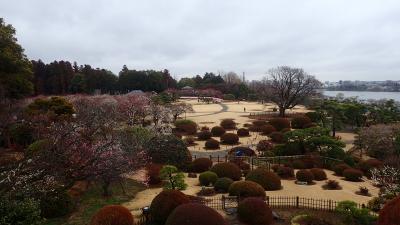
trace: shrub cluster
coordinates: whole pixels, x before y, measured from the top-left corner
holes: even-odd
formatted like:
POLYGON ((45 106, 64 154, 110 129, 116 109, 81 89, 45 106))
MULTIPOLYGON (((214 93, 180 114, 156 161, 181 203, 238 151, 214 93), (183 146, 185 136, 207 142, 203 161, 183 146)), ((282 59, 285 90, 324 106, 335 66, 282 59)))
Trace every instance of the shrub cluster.
POLYGON ((212 137, 212 133, 210 131, 206 130, 202 131, 200 131, 197 135, 198 139, 201 140, 207 140, 211 138, 212 137))
POLYGON ((253 197, 264 197, 266 196, 264 188, 260 185, 259 184, 252 181, 236 181, 231 184, 228 191, 230 196, 238 196, 242 198, 253 197))
POLYGON ((312 183, 312 182, 314 179, 313 173, 312 173, 308 170, 303 169, 298 171, 297 171, 296 175, 296 179, 299 181, 303 182, 307 182, 308 184, 312 183))
POLYGON ((192 135, 196 134, 197 130, 197 123, 193 122, 195 121, 187 120, 176 120, 174 124, 178 131, 182 132, 188 135, 192 135))
POLYGON ((323 186, 324 189, 331 190, 337 190, 341 189, 341 186, 340 186, 338 181, 334 180, 328 180, 323 186))
POLYGON ((238 158, 234 158, 230 160, 230 162, 235 164, 242 170, 248 170, 250 169, 250 165, 246 162, 245 161, 244 159, 238 158))
POLYGON ((284 136, 282 132, 271 132, 273 133, 269 134, 269 136, 273 142, 278 143, 283 143, 285 140, 284 136))
POLYGON ((237 135, 240 137, 245 137, 249 136, 249 130, 245 128, 241 128, 237 130, 237 135))
POLYGON ((167 219, 174 209, 178 207, 179 205, 186 204, 190 202, 190 200, 186 195, 181 192, 177 190, 164 190, 156 196, 152 201, 150 207, 150 213, 155 222, 160 224, 164 224, 167 219))
POLYGON ((273 145, 270 141, 266 140, 260 140, 256 147, 257 151, 265 152, 266 151, 271 151, 273 149, 273 145))
POLYGON ((260 132, 261 131, 263 135, 270 135, 272 133, 278 131, 271 125, 264 125, 260 128, 260 132))
POLYGON ((239 140, 239 138, 237 134, 231 133, 226 133, 221 136, 221 142, 227 144, 237 144, 239 140))
POLYGON ((246 177, 246 181, 252 181, 257 183, 261 185, 265 190, 270 191, 277 190, 281 189, 281 180, 279 176, 265 168, 260 167, 258 168, 253 170, 248 173, 246 177))
POLYGON ((219 213, 212 209, 202 204, 196 203, 190 203, 188 204, 184 204, 177 207, 171 214, 168 219, 165 223, 165 225, 204 225, 208 224, 217 225, 226 225, 228 224, 225 220, 219 213))
POLYGON ((206 186, 213 185, 216 181, 218 178, 217 174, 213 172, 209 171, 208 171, 201 173, 199 176, 199 181, 202 186, 206 186))
POLYGON ((333 172, 334 170, 335 174, 339 176, 343 176, 344 169, 345 170, 351 168, 351 167, 346 164, 342 164, 344 163, 336 165, 333 168, 333 172))
POLYGON ((276 171, 276 172, 281 178, 286 179, 294 177, 294 172, 293 168, 289 167, 278 167, 276 171))
POLYGON ((92 218, 90 225, 134 225, 134 220, 132 215, 130 211, 126 208, 122 206, 118 205, 107 205, 109 206, 105 206, 98 211, 92 218))
POLYGON ((229 154, 233 155, 244 156, 254 156, 255 154, 255 153, 251 148, 243 146, 240 146, 232 148, 229 152, 229 154), (241 155, 238 155, 239 154, 241 155))
POLYGON ((230 186, 233 182, 233 180, 229 178, 225 177, 221 178, 218 178, 214 184, 214 187, 215 191, 219 192, 223 192, 224 193, 228 192, 230 186))
POLYGON ((191 167, 193 172, 199 173, 207 171, 212 167, 213 162, 208 158, 196 158, 192 163, 192 167, 191 167))
POLYGON ((216 140, 212 138, 210 139, 205 142, 205 148, 208 149, 212 150, 215 149, 219 149, 220 145, 219 141, 216 140))
POLYGON ((327 178, 327 176, 324 170, 319 168, 314 168, 310 169, 310 171, 313 175, 314 176, 314 180, 319 181, 326 180, 327 178))
POLYGON ((296 117, 292 118, 291 123, 291 127, 295 129, 300 129, 304 128, 305 125, 312 123, 311 119, 309 117, 305 116, 298 116, 300 117, 296 117))
POLYGON ((305 166, 303 161, 298 159, 295 160, 294 159, 292 163, 291 163, 294 169, 305 169, 305 166))
POLYGON ((210 170, 218 175, 219 178, 226 177, 227 177, 233 180, 240 180, 241 176, 241 171, 239 167, 235 164, 230 162, 224 162, 222 163, 218 163, 213 166, 210 170))
POLYGON ((242 222, 247 224, 262 225, 269 225, 273 223, 273 218, 271 209, 266 204, 263 199, 254 197, 249 197, 240 202, 238 206, 237 211, 238 219, 242 222))
POLYGON ((214 126, 211 130, 212 135, 215 137, 219 137, 221 136, 226 132, 224 128, 220 126, 214 126))
POLYGON ((269 120, 269 124, 270 124, 278 131, 280 131, 286 128, 290 128, 290 121, 288 119, 284 118, 273 118, 269 120))
POLYGON ((233 119, 223 119, 220 124, 220 126, 224 128, 225 129, 231 130, 236 128, 236 124, 233 119))
POLYGON ((363 175, 363 172, 361 170, 350 168, 343 170, 343 176, 344 176, 346 180, 351 181, 360 181, 363 175))

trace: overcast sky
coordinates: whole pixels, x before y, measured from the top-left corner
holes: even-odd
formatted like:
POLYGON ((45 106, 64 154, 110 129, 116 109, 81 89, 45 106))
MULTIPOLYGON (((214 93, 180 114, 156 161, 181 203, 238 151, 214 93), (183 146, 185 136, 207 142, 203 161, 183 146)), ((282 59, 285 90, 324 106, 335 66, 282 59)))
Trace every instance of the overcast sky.
POLYGON ((400 80, 400 0, 394 0, 200 0, 124 0, 67 0, 0 0, 0 16, 16 28, 18 39, 30 59, 41 59, 46 62, 64 59, 111 70, 117 74, 125 63, 131 69, 169 69, 172 75, 178 77, 190 76, 207 72, 234 71, 240 74, 244 71, 248 80, 262 78, 269 68, 284 65, 301 67, 321 80, 400 80))

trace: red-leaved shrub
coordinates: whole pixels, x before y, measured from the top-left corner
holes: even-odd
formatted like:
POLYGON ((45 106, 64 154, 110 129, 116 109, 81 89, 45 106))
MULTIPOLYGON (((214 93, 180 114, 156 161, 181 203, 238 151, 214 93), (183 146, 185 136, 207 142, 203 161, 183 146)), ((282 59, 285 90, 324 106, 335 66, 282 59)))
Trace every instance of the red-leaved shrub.
POLYGON ((314 177, 312 173, 308 170, 301 170, 297 171, 296 175, 296 179, 299 181, 303 182, 307 182, 308 184, 312 183, 312 182, 314 179, 314 177))
POLYGON ((386 203, 379 213, 378 225, 398 225, 400 221, 399 219, 400 211, 400 196, 399 196, 395 198, 386 203))
POLYGON ((190 200, 186 195, 181 192, 177 190, 164 190, 156 196, 152 201, 150 207, 150 213, 155 222, 162 224, 164 224, 167 219, 174 209, 180 205, 185 204, 190 202, 190 200))
POLYGON ((335 174, 339 176, 343 176, 343 171, 347 169, 352 168, 348 165, 343 163, 341 164, 335 165, 333 168, 333 172, 334 170, 335 174))
POLYGON ((188 204, 184 204, 177 207, 171 214, 165 224, 166 225, 223 225, 228 225, 224 218, 217 212, 211 208, 202 204, 196 203, 190 203, 188 204))
POLYGON ((198 173, 200 173, 206 171, 210 169, 213 163, 209 158, 196 158, 192 163, 192 171, 198 173))
POLYGON ((249 136, 249 130, 245 128, 241 128, 237 130, 237 135, 240 137, 244 137, 249 136))
POLYGON ((212 133, 210 131, 206 130, 202 131, 200 131, 197 135, 198 139, 201 140, 207 140, 211 138, 212 137, 212 133))
POLYGON ((146 166, 146 171, 148 178, 148 182, 151 186, 152 185, 160 184, 162 180, 160 179, 159 174, 161 169, 163 165, 162 164, 158 164, 152 163, 146 166))
POLYGON ((272 132, 269 136, 273 142, 278 143, 283 143, 285 141, 283 133, 279 132, 272 132))
POLYGON ((270 124, 278 131, 280 131, 286 128, 290 128, 290 121, 288 119, 284 118, 272 118, 271 120, 270 118, 269 124, 270 124))
POLYGON ((344 176, 346 180, 351 181, 360 181, 363 175, 363 173, 362 171, 357 169, 349 168, 350 169, 345 169, 343 172, 343 176, 344 176))
POLYGON ((237 144, 239 140, 239 138, 237 134, 231 133, 226 133, 221 136, 221 142, 225 144, 237 144))
POLYGON ((324 170, 319 168, 314 168, 310 169, 310 171, 313 175, 314 176, 314 180, 319 181, 326 180, 327 178, 327 176, 324 170))
POLYGON ((132 215, 130 211, 126 208, 122 206, 118 205, 109 205, 102 208, 93 216, 91 220, 90 225, 134 225, 134 220, 132 215))
POLYGON ((260 140, 259 143, 258 143, 256 148, 258 152, 259 151, 263 152, 265 151, 269 151, 273 149, 273 145, 270 141, 266 140, 260 140))
POLYGON ((236 124, 233 119, 223 119, 220 124, 220 126, 224 128, 224 129, 228 129, 229 130, 234 129, 236 128, 236 124))
POLYGON ((230 196, 238 196, 242 198, 253 197, 264 197, 266 196, 265 191, 263 187, 257 183, 252 181, 236 181, 231 184, 228 191, 230 196))
POLYGON ((230 162, 224 162, 222 163, 218 163, 213 166, 210 170, 218 175, 219 178, 226 177, 230 178, 233 180, 240 180, 241 176, 241 171, 239 167, 235 164, 230 162))
POLYGON ((211 138, 212 139, 207 140, 205 143, 205 148, 211 150, 215 149, 219 149, 220 145, 219 141, 216 140, 211 138))
POLYGON ((264 125, 261 127, 261 131, 263 135, 268 135, 272 133, 272 132, 276 132, 277 130, 271 125, 264 125))
POLYGON ((271 210, 263 200, 264 199, 253 197, 249 197, 240 202, 237 209, 238 219, 242 222, 247 224, 256 225, 269 225, 273 223, 273 219, 272 212, 271 210))
POLYGON ((265 168, 261 167, 258 168, 250 171, 246 176, 246 181, 252 181, 257 183, 261 185, 266 191, 270 191, 277 190, 281 189, 281 180, 279 176, 265 168))
POLYGON ((289 167, 278 167, 276 171, 276 172, 281 178, 286 179, 294 177, 294 172, 293 168, 289 167))
POLYGON ((305 125, 312 123, 311 119, 309 117, 305 116, 300 116, 292 118, 291 123, 291 127, 295 129, 300 129, 304 128, 305 125))
POLYGON ((220 126, 214 126, 211 130, 212 135, 215 137, 219 137, 221 136, 226 132, 224 128, 220 126))

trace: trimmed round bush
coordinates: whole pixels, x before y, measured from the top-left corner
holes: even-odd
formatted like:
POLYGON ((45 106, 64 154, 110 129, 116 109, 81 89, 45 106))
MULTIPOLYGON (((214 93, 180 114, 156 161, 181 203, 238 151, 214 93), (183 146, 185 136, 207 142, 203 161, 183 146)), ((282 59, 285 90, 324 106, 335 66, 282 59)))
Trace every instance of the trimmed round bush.
POLYGON ((260 128, 260 132, 261 131, 263 135, 269 135, 273 132, 274 132, 278 131, 271 125, 264 125, 260 128))
POLYGON ((352 168, 346 164, 342 163, 342 164, 335 165, 333 168, 333 170, 335 173, 335 174, 339 176, 343 176, 343 171, 347 169, 352 168))
POLYGON ((300 170, 298 171, 297 171, 296 175, 296 179, 299 181, 303 182, 307 182, 308 184, 312 183, 312 182, 314 178, 313 174, 308 170, 300 170))
POLYGON ((276 172, 281 178, 286 179, 294 177, 294 172, 293 168, 289 167, 280 167, 278 168, 277 168, 276 172))
POLYGON ((197 134, 198 139, 201 140, 207 140, 211 138, 212 137, 212 133, 210 131, 206 130, 202 131, 197 134))
POLYGON ((224 193, 228 192, 230 186, 233 182, 233 180, 229 178, 225 177, 221 178, 218 178, 214 184, 214 187, 215 191, 219 192, 223 192, 224 193))
POLYGON ((230 196, 238 196, 242 198, 253 197, 260 197, 264 198, 266 196, 265 191, 263 187, 257 183, 252 181, 236 181, 231 184, 228 191, 230 196))
POLYGON ((217 163, 209 170, 217 174, 219 178, 226 177, 227 177, 233 180, 240 180, 241 176, 241 171, 239 167, 235 164, 230 162, 225 162, 221 163, 217 163))
POLYGON ((189 136, 183 139, 183 140, 188 146, 189 144, 189 146, 194 144, 195 142, 195 138, 193 136, 189 136))
POLYGON ((265 190, 270 191, 277 190, 281 189, 281 180, 279 176, 265 168, 260 167, 258 168, 253 170, 248 173, 246 177, 246 181, 252 181, 257 183, 261 185, 265 190))
POLYGON ((301 161, 303 162, 304 168, 305 169, 310 169, 314 167, 315 161, 313 158, 303 158, 301 161))
POLYGON ((284 118, 272 118, 271 120, 270 118, 269 124, 270 124, 278 131, 280 131, 286 128, 290 128, 290 121, 288 119, 284 118))
POLYGON ((255 153, 251 148, 243 146, 240 146, 232 148, 229 152, 229 154, 239 156, 254 156, 255 154, 255 153))
POLYGON ((303 161, 298 159, 294 160, 293 159, 292 165, 294 169, 305 169, 305 166, 303 161))
POLYGON ((221 136, 221 142, 225 144, 237 144, 239 140, 239 138, 237 134, 231 133, 226 133, 221 136))
POLYGON ((266 140, 260 140, 256 147, 257 151, 261 151, 262 152, 266 151, 270 151, 272 150, 274 146, 273 145, 270 141, 266 140))
POLYGON ((199 176, 199 181, 201 185, 205 186, 209 186, 210 184, 214 184, 218 178, 217 174, 213 172, 209 171, 208 171, 201 173, 199 176))
POLYGON ((273 133, 269 134, 269 136, 273 142, 278 143, 283 143, 284 141, 284 136, 282 132, 271 132, 273 133))
POLYGON ((306 115, 304 116, 308 116, 306 117, 310 118, 311 121, 314 122, 314 123, 319 121, 320 119, 320 114, 316 112, 308 112, 304 114, 306 115))
POLYGON ((237 135, 240 137, 245 137, 249 136, 249 130, 245 128, 241 128, 237 130, 237 135))
POLYGON ((361 161, 358 165, 359 169, 363 171, 367 176, 370 176, 370 170, 374 168, 379 168, 383 166, 383 162, 379 160, 375 159, 367 159, 369 160, 361 161))
POLYGON ((396 225, 399 223, 400 207, 400 196, 397 197, 387 202, 384 206, 380 211, 379 214, 378 225, 396 225))
POLYGON ((346 180, 351 181, 360 181, 363 175, 363 172, 361 170, 350 168, 343 170, 343 176, 344 176, 346 180))
POLYGON ((218 149, 220 148, 220 144, 219 141, 216 140, 211 138, 212 139, 207 140, 205 143, 205 148, 208 149, 218 149))
POLYGON ((247 224, 256 225, 268 225, 273 224, 273 219, 272 212, 271 210, 263 200, 264 199, 253 197, 249 197, 240 202, 238 206, 237 211, 238 219, 242 222, 247 224))
POLYGON ((150 213, 155 222, 160 224, 164 224, 167 219, 174 209, 180 205, 189 203, 191 201, 190 200, 186 195, 181 192, 177 190, 164 190, 156 196, 152 201, 150 207, 150 213))
POLYGON ((314 180, 319 181, 326 180, 327 178, 327 176, 324 170, 319 168, 314 168, 310 169, 310 171, 313 175, 314 176, 314 180))
POLYGON ((236 128, 236 124, 233 119, 223 119, 220 124, 220 126, 224 128, 225 129, 230 129, 228 130, 234 129, 236 128))
POLYGON ((41 215, 46 218, 54 218, 64 216, 71 212, 73 208, 73 203, 72 199, 67 193, 63 192, 64 193, 51 193, 47 194, 40 199, 40 205, 41 215))
POLYGON ((298 116, 300 117, 296 117, 292 118, 291 123, 291 127, 295 129, 303 129, 305 125, 312 123, 311 119, 309 117, 305 116, 298 116))
POLYGON ((252 121, 253 126, 260 127, 266 125, 267 125, 267 121, 263 120, 254 120, 256 121, 252 121))
POLYGON ((132 215, 130 211, 126 208, 120 205, 107 205, 109 206, 105 206, 98 211, 92 218, 90 225, 134 225, 134 220, 132 215))
POLYGON ((196 134, 198 125, 194 121, 190 120, 176 120, 174 123, 174 124, 178 131, 182 132, 188 135, 192 135, 196 134))
POLYGON ((212 135, 215 137, 219 137, 221 136, 226 132, 224 128, 220 126, 214 126, 211 130, 212 135))
POLYGON ((151 185, 156 185, 161 183, 162 181, 160 177, 159 178, 161 168, 164 166, 160 164, 151 163, 146 166, 146 171, 148 178, 148 183, 151 185))
POLYGON ((246 163, 244 159, 240 158, 234 158, 230 160, 230 162, 235 164, 242 170, 248 170, 250 169, 250 165, 247 162, 246 163))
POLYGON ((204 172, 209 170, 212 166, 213 162, 208 158, 196 158, 192 163, 192 171, 198 173, 204 172))
POLYGON ((217 212, 211 208, 199 203, 190 203, 188 204, 180 205, 172 212, 165 224, 166 225, 223 225, 228 225, 224 218, 217 212))

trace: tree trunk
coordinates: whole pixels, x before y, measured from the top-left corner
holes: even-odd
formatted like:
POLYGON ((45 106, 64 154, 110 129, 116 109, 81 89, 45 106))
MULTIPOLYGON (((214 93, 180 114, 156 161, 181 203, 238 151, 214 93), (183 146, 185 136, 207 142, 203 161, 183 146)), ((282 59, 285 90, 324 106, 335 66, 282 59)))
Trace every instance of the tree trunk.
POLYGON ((335 118, 333 115, 332 120, 332 137, 335 137, 336 135, 336 126, 335 121, 336 123, 335 118))
POLYGON ((103 181, 103 186, 102 184, 103 192, 103 196, 106 197, 111 196, 111 193, 109 189, 110 183, 109 181, 103 181))
POLYGON ((282 107, 279 107, 279 116, 281 117, 285 117, 285 111, 286 109, 282 107))

